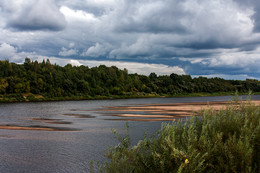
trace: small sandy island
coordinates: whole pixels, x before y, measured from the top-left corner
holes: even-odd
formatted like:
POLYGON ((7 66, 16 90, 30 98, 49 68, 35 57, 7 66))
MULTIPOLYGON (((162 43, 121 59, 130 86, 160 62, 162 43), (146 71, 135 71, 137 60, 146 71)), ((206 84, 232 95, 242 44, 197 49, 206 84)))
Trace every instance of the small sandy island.
POLYGON ((9 125, 0 125, 0 129, 13 130, 28 130, 43 131, 76 131, 77 129, 64 128, 60 127, 56 127, 40 126, 25 126, 11 125, 7 124, 9 125))
MULTIPOLYGON (((156 104, 148 104, 128 106, 112 107, 106 107, 104 110, 98 110, 104 113, 102 114, 106 116, 110 116, 121 117, 119 118, 111 118, 106 120, 116 120, 139 121, 172 121, 177 120, 182 117, 186 117, 190 116, 195 115, 200 111, 206 109, 210 109, 219 110, 230 104, 230 101, 219 101, 217 102, 207 102, 185 103, 178 103, 156 104)), ((260 105, 260 100, 254 100, 256 101, 251 101, 251 103, 256 105, 260 105)), ((246 103, 246 101, 240 101, 240 103, 242 102, 246 103)))

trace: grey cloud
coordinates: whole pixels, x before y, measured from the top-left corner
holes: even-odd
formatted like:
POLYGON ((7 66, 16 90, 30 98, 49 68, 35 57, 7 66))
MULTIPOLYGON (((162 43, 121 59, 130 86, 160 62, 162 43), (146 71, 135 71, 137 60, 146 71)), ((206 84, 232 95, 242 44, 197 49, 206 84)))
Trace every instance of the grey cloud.
POLYGON ((176 33, 180 34, 188 32, 183 20, 186 16, 185 12, 182 9, 182 4, 178 1, 161 1, 155 0, 157 1, 125 1, 125 3, 121 3, 122 7, 117 10, 116 18, 114 27, 115 31, 119 32, 123 32, 152 33, 176 33))
POLYGON ((60 56, 68 56, 77 55, 78 54, 78 50, 75 48, 68 49, 64 47, 62 47, 61 51, 59 53, 60 56))
POLYGON ((236 75, 243 74, 249 74, 256 77, 259 76, 260 70, 259 71, 260 62, 259 49, 248 52, 240 52, 239 49, 235 49, 231 50, 226 49, 221 51, 223 53, 217 53, 214 55, 212 55, 207 58, 179 58, 179 60, 183 61, 186 67, 185 70, 188 73, 196 75, 205 74, 203 75, 226 74, 233 75, 238 74, 236 75))
POLYGON ((8 19, 7 26, 13 28, 17 30, 44 30, 59 31, 65 28, 66 24, 66 22, 65 18, 62 13, 61 14, 58 7, 55 3, 55 1, 51 0, 41 0, 37 1, 30 1, 23 3, 19 4, 18 9, 13 9, 9 7, 7 8, 6 6, 11 5, 12 5, 12 1, 5 3, 5 8, 6 7, 8 12, 9 12, 7 17, 8 19))
POLYGON ((162 43, 173 47, 201 49, 226 48, 242 47, 245 43, 244 39, 251 39, 252 35, 252 30, 254 26, 254 22, 252 18, 253 11, 248 8, 243 8, 231 1, 209 1, 205 0, 199 1, 188 0, 180 1, 177 0, 173 1, 148 1, 141 0, 143 1, 124 1, 120 3, 120 7, 114 11, 108 19, 112 23, 112 31, 119 34, 124 33, 130 34, 138 39, 144 34, 150 34, 151 37, 157 37, 162 43), (164 43, 166 41, 169 43, 164 43))
POLYGON ((255 24, 254 29, 255 32, 260 32, 260 3, 258 0, 255 4, 255 13, 253 17, 254 17, 255 24))
POLYGON ((92 46, 85 50, 83 52, 81 55, 82 56, 88 56, 98 58, 96 57, 105 56, 108 52, 108 46, 105 46, 98 43, 97 43, 93 46, 92 46))
POLYGON ((152 49, 152 45, 149 43, 153 43, 149 41, 149 37, 143 36, 144 37, 140 37, 135 43, 128 45, 125 43, 122 44, 120 48, 115 49, 110 52, 110 57, 140 57, 146 57, 150 55, 155 53, 154 50, 156 49, 152 49))

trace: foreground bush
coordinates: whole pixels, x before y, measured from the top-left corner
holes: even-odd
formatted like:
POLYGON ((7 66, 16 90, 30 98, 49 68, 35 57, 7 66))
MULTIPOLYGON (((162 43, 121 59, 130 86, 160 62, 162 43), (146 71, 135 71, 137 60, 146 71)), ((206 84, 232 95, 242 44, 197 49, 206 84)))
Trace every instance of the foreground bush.
MULTIPOLYGON (((130 142, 128 132, 125 138, 120 139, 120 144, 110 149, 107 154, 109 161, 101 168, 101 172, 167 172, 255 172, 260 172, 260 107, 249 103, 236 105, 234 104, 228 106, 220 111, 206 110, 200 116, 194 117, 184 124, 183 122, 177 122, 170 124, 163 124, 160 131, 152 137, 143 139, 135 146, 130 146, 130 142)), ((118 139, 121 137, 117 135, 118 139)))

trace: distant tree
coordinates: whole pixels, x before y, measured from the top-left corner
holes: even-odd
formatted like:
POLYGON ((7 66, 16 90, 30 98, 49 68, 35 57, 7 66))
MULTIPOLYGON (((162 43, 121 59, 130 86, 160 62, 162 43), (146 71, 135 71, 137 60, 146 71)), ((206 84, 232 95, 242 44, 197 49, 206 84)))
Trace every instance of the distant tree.
POLYGON ((237 90, 243 92, 250 90, 256 92, 260 92, 260 81, 251 79, 248 79, 244 81, 236 80, 226 80, 219 78, 207 78, 203 77, 193 78, 189 75, 179 75, 175 74, 159 76, 153 72, 149 76, 134 74, 128 74, 127 69, 121 70, 114 66, 110 67, 103 65, 91 68, 82 65, 78 67, 68 64, 63 67, 51 64, 50 59, 44 60, 40 63, 37 61, 31 61, 30 58, 26 58, 23 64, 10 63, 8 60, 0 61, 0 94, 2 95, 15 94, 20 95, 23 93, 28 93, 45 95, 49 97, 76 96, 94 96, 99 95, 103 96, 116 95, 124 95, 151 93, 166 95, 200 92, 228 92, 237 90))

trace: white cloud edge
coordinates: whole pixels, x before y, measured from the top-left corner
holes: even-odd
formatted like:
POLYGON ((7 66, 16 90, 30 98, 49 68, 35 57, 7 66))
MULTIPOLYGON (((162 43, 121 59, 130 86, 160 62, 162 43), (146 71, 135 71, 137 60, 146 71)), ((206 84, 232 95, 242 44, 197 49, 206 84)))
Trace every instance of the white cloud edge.
MULTIPOLYGON (((153 72, 157 74, 158 75, 169 75, 173 73, 175 73, 181 75, 186 74, 184 70, 180 67, 176 66, 170 66, 162 64, 152 64, 146 63, 132 62, 112 61, 106 61, 86 60, 66 59, 65 59, 53 57, 48 58, 50 59, 51 63, 55 63, 60 65, 63 66, 67 64, 71 64, 75 66, 79 66, 82 65, 90 67, 95 67, 101 65, 105 65, 109 67, 114 66, 115 66, 120 69, 124 69, 124 68, 128 70, 128 72, 132 74, 135 73, 143 75, 148 75, 153 72)), ((42 61, 45 58, 43 57, 39 58, 34 60, 42 61)))

